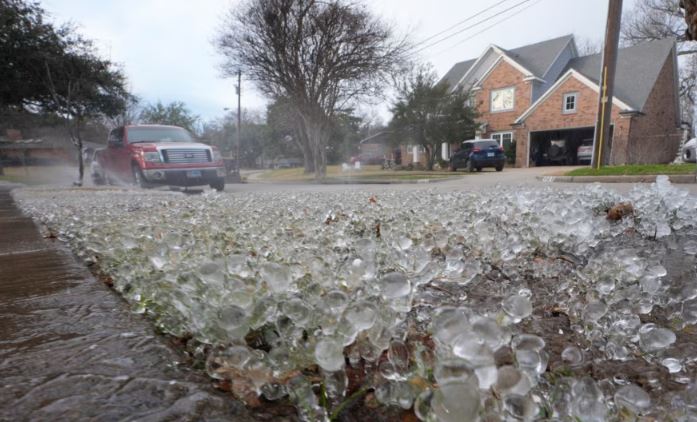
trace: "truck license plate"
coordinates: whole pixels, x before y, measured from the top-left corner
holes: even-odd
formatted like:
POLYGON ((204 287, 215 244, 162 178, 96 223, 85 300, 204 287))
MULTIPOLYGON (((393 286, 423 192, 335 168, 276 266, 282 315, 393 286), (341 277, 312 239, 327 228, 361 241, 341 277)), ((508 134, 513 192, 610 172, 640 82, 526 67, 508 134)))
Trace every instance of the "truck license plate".
POLYGON ((202 174, 200 170, 190 170, 192 171, 187 171, 187 178, 199 178, 203 175, 202 174))
POLYGON ((494 153, 492 152, 488 152, 487 155, 487 157, 494 157, 494 153))

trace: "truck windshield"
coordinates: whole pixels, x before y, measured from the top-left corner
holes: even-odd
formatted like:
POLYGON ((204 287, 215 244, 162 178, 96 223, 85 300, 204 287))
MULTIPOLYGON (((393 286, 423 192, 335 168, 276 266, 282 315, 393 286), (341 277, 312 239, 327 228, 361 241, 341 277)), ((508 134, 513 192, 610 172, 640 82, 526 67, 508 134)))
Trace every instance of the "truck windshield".
POLYGON ((150 142, 192 142, 193 140, 190 134, 186 130, 181 128, 165 127, 133 127, 131 128, 127 128, 127 138, 129 143, 150 142))

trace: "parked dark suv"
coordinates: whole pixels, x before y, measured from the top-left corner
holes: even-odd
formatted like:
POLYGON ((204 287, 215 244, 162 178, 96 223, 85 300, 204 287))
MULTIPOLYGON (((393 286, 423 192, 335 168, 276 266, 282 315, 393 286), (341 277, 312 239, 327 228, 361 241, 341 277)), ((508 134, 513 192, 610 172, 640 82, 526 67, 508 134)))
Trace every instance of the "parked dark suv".
POLYGON ((451 171, 455 171, 459 168, 465 168, 471 172, 475 170, 480 171, 485 167, 493 167, 498 171, 502 171, 504 167, 506 158, 503 149, 496 140, 489 139, 480 139, 476 140, 469 140, 462 143, 462 147, 450 158, 450 167, 451 171))

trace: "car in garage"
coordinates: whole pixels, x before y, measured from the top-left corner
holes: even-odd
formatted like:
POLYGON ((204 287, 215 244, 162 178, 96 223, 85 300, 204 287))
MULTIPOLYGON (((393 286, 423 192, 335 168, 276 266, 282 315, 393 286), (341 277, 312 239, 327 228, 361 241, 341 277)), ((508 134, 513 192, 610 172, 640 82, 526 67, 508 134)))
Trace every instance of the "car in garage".
POLYGON ((131 125, 116 128, 110 132, 107 147, 96 151, 92 167, 92 179, 95 184, 113 183, 120 181, 134 184, 141 187, 151 187, 157 185, 179 186, 183 187, 207 185, 219 191, 223 191, 225 184, 225 166, 221 155, 217 148, 196 141, 186 129, 177 126, 157 125, 131 125))
POLYGON ((471 172, 475 171, 480 171, 486 167, 493 167, 498 171, 502 171, 504 167, 506 159, 504 149, 496 140, 490 139, 476 139, 463 142, 461 147, 450 159, 449 167, 451 171, 455 171, 460 168, 464 168, 471 172))
POLYGON ((682 158, 684 162, 694 163, 697 162, 697 138, 693 138, 684 144, 682 151, 682 158))
POLYGON ((593 139, 584 139, 581 143, 577 149, 577 162, 580 164, 590 164, 592 160, 593 148, 593 139))

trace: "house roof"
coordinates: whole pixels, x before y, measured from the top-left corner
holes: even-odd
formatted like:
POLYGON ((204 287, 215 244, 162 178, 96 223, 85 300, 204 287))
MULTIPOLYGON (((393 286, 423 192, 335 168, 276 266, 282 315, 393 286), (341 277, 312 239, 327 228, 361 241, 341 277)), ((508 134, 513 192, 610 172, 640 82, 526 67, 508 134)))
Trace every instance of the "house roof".
MULTIPOLYGON (((619 49, 618 54, 614 92, 614 96, 624 101, 636 111, 642 111, 667 58, 675 45, 675 39, 665 39, 643 43, 630 47, 619 49)), ((572 59, 565 70, 574 69, 595 83, 599 82, 601 63, 601 53, 572 59)))
MULTIPOLYGON (((547 70, 558 56, 563 48, 573 39, 573 35, 566 35, 564 36, 508 50, 497 47, 511 59, 517 62, 522 66, 532 72, 535 77, 543 78, 547 70)), ((445 74, 441 81, 447 81, 450 86, 457 84, 467 73, 478 59, 472 59, 457 63, 445 74)))
POLYGON ((381 131, 376 133, 365 138, 358 143, 362 144, 377 144, 388 143, 393 133, 392 131, 381 131))
POLYGON ((464 76, 476 61, 476 59, 472 59, 457 63, 447 72, 441 80, 441 82, 447 82, 451 88, 455 86, 464 76))
POLYGON ((573 39, 573 34, 560 37, 532 44, 509 50, 505 50, 510 57, 531 71, 536 77, 543 78, 549 68, 569 42, 573 39))

